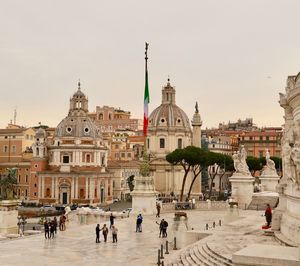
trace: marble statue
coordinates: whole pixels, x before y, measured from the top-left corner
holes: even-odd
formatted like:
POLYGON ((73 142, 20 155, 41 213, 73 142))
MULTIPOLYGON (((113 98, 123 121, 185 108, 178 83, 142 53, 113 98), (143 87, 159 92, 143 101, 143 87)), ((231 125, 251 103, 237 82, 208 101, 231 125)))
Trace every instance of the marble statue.
POLYGON ((14 199, 16 193, 15 192, 14 188, 17 183, 17 168, 7 168, 7 172, 6 174, 1 176, 0 178, 1 198, 5 200, 10 200, 14 199))
POLYGON ((262 172, 262 176, 276 176, 276 177, 278 176, 277 173, 275 166, 275 162, 271 159, 270 158, 270 154, 267 148, 266 150, 266 164, 263 169, 262 172))
POLYGON ((292 173, 295 175, 291 175, 292 180, 298 184, 299 186, 300 184, 300 142, 297 141, 294 145, 291 151, 290 157, 293 163, 292 166, 292 173))
POLYGON ((236 173, 239 173, 245 175, 250 175, 249 167, 248 166, 246 162, 247 154, 247 153, 243 145, 241 147, 241 151, 235 152, 232 157, 233 157, 234 165, 234 166, 236 173))

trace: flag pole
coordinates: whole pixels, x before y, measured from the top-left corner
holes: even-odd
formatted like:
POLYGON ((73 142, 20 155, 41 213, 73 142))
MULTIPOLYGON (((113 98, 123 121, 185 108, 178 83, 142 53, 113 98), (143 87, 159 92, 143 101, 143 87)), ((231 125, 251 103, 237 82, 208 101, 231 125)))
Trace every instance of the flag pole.
POLYGON ((145 46, 145 82, 144 101, 144 122, 143 126, 144 140, 144 153, 147 154, 147 139, 148 121, 148 109, 149 97, 148 78, 148 47, 149 45, 146 41, 145 46))

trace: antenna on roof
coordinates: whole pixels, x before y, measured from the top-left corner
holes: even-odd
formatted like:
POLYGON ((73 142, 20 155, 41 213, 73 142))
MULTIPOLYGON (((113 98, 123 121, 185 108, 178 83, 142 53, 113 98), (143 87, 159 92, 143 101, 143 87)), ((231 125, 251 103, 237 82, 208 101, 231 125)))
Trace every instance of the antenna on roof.
POLYGON ((15 107, 14 112, 14 125, 16 125, 17 111, 15 107))

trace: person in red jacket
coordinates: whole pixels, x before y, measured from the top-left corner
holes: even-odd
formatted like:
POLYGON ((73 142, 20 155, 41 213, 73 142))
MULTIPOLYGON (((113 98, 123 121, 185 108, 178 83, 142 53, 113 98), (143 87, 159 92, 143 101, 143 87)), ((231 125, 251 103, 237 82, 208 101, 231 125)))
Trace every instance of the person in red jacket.
POLYGON ((272 210, 269 203, 268 205, 267 203, 267 207, 265 211, 265 215, 267 224, 267 227, 271 227, 270 226, 272 219, 272 210))

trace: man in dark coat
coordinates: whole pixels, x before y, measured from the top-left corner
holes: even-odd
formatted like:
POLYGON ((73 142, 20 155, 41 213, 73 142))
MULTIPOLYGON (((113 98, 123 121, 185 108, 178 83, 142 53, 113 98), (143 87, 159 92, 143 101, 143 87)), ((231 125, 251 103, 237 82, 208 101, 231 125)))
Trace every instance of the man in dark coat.
POLYGON ((114 220, 115 218, 111 212, 110 219, 110 230, 114 224, 114 220))
POLYGON ((96 243, 100 243, 100 232, 101 228, 100 230, 100 226, 101 225, 97 224, 96 229, 96 243))

